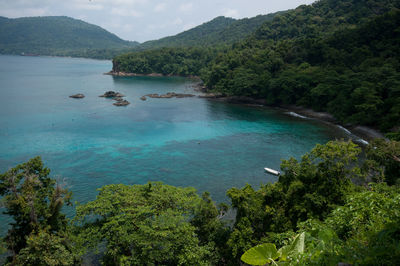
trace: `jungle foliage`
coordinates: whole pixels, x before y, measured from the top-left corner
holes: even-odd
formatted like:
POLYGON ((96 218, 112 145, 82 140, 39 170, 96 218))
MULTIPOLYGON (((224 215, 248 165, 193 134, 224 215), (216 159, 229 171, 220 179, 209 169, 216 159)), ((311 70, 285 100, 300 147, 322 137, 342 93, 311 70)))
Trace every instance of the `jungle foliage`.
POLYGON ((8 234, 3 238, 9 257, 8 264, 51 265, 73 265, 84 261, 96 263, 100 261, 107 265, 239 265, 241 260, 256 265, 268 263, 284 263, 290 265, 336 265, 340 262, 362 265, 395 265, 400 258, 400 203, 399 170, 400 145, 398 141, 376 140, 366 148, 365 158, 360 156, 361 148, 349 141, 331 141, 324 145, 318 145, 299 160, 292 158, 283 161, 281 167, 282 173, 277 182, 263 185, 257 190, 249 185, 242 188, 231 188, 226 192, 236 216, 232 220, 224 218, 229 206, 223 204, 217 206, 206 192, 200 197, 194 188, 179 188, 152 181, 143 185, 108 185, 100 188, 96 199, 85 204, 76 206, 76 215, 69 221, 61 211, 61 204, 69 202, 71 193, 57 185, 49 176, 49 171, 37 157, 0 175, 0 191, 7 214, 12 216, 15 222, 10 224, 8 234), (389 186, 385 181, 390 181, 393 185, 389 186))
POLYGON ((13 219, 7 234, 4 239, 6 247, 10 254, 8 261, 11 265, 20 264, 41 265, 59 265, 66 261, 70 264, 75 263, 75 256, 73 252, 73 247, 69 245, 67 230, 68 221, 61 209, 65 203, 70 204, 71 193, 60 185, 56 184, 55 180, 49 177, 50 170, 44 167, 43 163, 39 157, 35 157, 27 162, 17 166, 0 175, 0 194, 6 210, 4 213, 11 216, 13 219))
POLYGON ((225 54, 221 54, 203 73, 202 77, 208 87, 228 95, 243 95, 258 98, 264 98, 271 104, 289 105, 294 104, 312 108, 318 111, 328 111, 343 123, 361 124, 379 128, 384 131, 397 131, 400 119, 400 97, 399 92, 400 84, 399 67, 400 53, 399 49, 400 37, 398 29, 400 25, 400 11, 394 10, 354 28, 350 28, 335 32, 326 37, 310 38, 306 36, 299 38, 280 40, 264 47, 262 43, 268 41, 256 40, 251 44, 245 43, 225 54), (253 47, 259 43, 259 47, 253 47))
POLYGON ((210 48, 190 47, 188 48, 163 48, 155 50, 144 51, 139 53, 133 52, 115 57, 113 60, 113 71, 118 72, 145 74, 157 73, 165 75, 177 75, 186 76, 197 75, 204 66, 210 63, 217 54, 216 50, 210 48))
POLYGON ((218 46, 226 44, 231 44, 244 39, 250 35, 260 27, 264 23, 267 21, 271 21, 275 16, 285 12, 270 13, 272 14, 254 16, 250 18, 236 19, 220 16, 210 21, 176 35, 163 38, 156 40, 144 42, 134 49, 137 50, 144 50, 171 47, 175 48, 178 47, 209 47, 218 46))

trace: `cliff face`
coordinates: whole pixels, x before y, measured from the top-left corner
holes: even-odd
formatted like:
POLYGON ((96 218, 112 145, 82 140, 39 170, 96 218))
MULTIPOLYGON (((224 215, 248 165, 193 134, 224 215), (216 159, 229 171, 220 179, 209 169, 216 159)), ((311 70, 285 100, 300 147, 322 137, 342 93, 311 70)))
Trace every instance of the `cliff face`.
POLYGON ((113 65, 112 70, 111 72, 117 73, 115 72, 120 72, 120 65, 118 61, 113 59, 112 62, 113 65))

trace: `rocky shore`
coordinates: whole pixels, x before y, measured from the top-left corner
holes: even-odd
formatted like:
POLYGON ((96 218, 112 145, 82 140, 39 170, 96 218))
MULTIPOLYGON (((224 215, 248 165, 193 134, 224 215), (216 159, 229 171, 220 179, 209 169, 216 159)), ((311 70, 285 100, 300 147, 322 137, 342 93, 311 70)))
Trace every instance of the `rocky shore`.
POLYGON ((293 105, 281 105, 280 107, 287 110, 294 112, 303 116, 320 120, 331 123, 337 124, 338 122, 336 118, 332 115, 330 113, 324 112, 318 112, 311 109, 297 106, 293 105))
POLYGON ((199 77, 198 76, 188 75, 189 76, 173 75, 167 74, 167 75, 160 73, 154 73, 144 74, 136 73, 132 73, 117 71, 110 71, 103 74, 108 75, 109 75, 121 77, 133 77, 138 76, 138 77, 142 76, 147 77, 183 77, 199 79, 199 77))
POLYGON ((283 111, 291 113, 295 116, 314 119, 328 123, 333 125, 342 127, 350 133, 355 135, 363 139, 370 140, 377 138, 384 138, 383 134, 377 130, 369 127, 356 125, 341 125, 338 121, 332 114, 325 112, 318 112, 311 109, 297 106, 293 105, 286 105, 272 106, 267 104, 266 100, 243 96, 223 96, 219 94, 207 93, 207 94, 199 96, 199 98, 207 98, 211 100, 218 101, 226 102, 234 104, 254 105, 261 106, 277 107, 283 111))
POLYGON ((122 77, 126 77, 141 76, 146 76, 159 77, 164 75, 158 73, 142 74, 133 73, 121 72, 110 71, 110 72, 103 73, 106 75, 118 76, 122 77))
POLYGON ((352 131, 352 132, 358 136, 360 136, 369 140, 371 139, 378 138, 384 138, 384 135, 380 132, 374 129, 368 127, 362 126, 352 126, 348 128, 352 131))
POLYGON ((345 125, 341 125, 333 115, 329 113, 325 112, 317 112, 311 109, 307 108, 290 105, 282 105, 281 108, 294 112, 303 116, 315 119, 333 124, 341 127, 345 130, 363 139, 370 140, 377 138, 384 138, 383 134, 377 130, 369 127, 357 125, 350 125, 352 124, 345 125))
POLYGON ((152 98, 183 98, 192 97, 196 96, 192 94, 187 94, 171 92, 167 92, 169 93, 158 95, 160 94, 154 93, 156 94, 148 94, 144 96, 141 97, 141 99, 144 100, 146 99, 142 99, 142 97, 147 97, 145 96, 152 98))

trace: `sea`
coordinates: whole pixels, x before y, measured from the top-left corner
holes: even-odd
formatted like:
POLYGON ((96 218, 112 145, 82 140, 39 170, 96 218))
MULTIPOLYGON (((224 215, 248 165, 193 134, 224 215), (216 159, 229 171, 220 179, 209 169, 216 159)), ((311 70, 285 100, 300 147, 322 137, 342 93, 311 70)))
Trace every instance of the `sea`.
MULTIPOLYGON (((196 80, 180 77, 116 77, 104 74, 112 69, 111 61, 71 58, 16 56, 0 55, 0 173, 39 155, 47 168, 51 168, 51 176, 73 193, 73 202, 83 203, 94 200, 100 187, 109 184, 144 184, 150 181, 160 181, 166 184, 183 187, 192 186, 200 193, 208 191, 216 202, 229 202, 225 192, 232 187, 239 188, 249 184, 256 188, 263 184, 277 182, 277 177, 265 173, 264 167, 280 170, 281 161, 292 157, 299 159, 318 143, 323 144, 330 140, 350 137, 346 132, 325 123, 273 108, 230 104, 197 97, 164 99, 148 98, 144 101, 139 97, 153 93, 164 94, 168 92, 199 94, 194 87, 196 80), (105 92, 111 90, 124 94, 131 105, 125 106, 113 106, 114 100, 100 97, 105 92), (85 99, 73 99, 68 96, 83 92, 85 99)), ((1 230, 9 219, 4 215, 0 215, 1 230)))

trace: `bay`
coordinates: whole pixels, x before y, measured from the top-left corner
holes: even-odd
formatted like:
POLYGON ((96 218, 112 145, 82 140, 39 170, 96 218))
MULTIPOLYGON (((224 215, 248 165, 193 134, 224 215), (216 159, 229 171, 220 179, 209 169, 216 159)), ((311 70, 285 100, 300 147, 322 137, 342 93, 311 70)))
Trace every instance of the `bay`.
POLYGON ((209 191, 215 201, 226 201, 225 191, 232 187, 241 187, 248 183, 255 186, 276 181, 276 177, 264 174, 263 167, 278 169, 282 159, 287 159, 292 156, 298 158, 317 144, 337 138, 347 137, 343 131, 315 120, 293 117, 281 111, 269 108, 234 105, 197 98, 149 99, 141 102, 140 97, 150 93, 195 93, 192 86, 193 80, 177 77, 114 77, 102 74, 113 68, 110 61, 69 58, 8 56, 1 55, 0 63, 0 173, 35 156, 41 156, 46 166, 52 170, 51 175, 73 191, 73 200, 83 203, 94 199, 97 193, 96 189, 107 184, 119 183, 128 184, 141 184, 151 181, 158 181, 177 186, 193 186, 200 192, 209 191), (125 107, 112 106, 113 100, 97 97, 108 90, 121 91, 132 104, 125 107), (86 97, 82 99, 71 99, 68 95, 83 93, 86 97))

